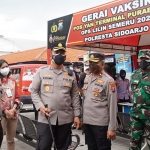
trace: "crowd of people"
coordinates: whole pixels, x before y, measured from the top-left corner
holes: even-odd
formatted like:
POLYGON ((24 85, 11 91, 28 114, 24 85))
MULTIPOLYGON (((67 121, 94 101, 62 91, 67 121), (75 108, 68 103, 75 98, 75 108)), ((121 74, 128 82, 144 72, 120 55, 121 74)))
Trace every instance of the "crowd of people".
MULTIPOLYGON (((84 72, 80 73, 78 63, 74 63, 72 71, 67 71, 63 65, 66 59, 66 48, 64 43, 54 43, 52 49, 52 60, 50 66, 44 66, 38 69, 34 76, 30 89, 32 100, 38 113, 38 130, 36 150, 46 150, 52 147, 53 140, 52 133, 54 136, 57 150, 67 150, 71 140, 71 127, 73 123, 76 129, 78 129, 84 124, 85 141, 89 150, 111 150, 111 140, 116 139, 117 119, 117 111, 122 111, 117 103, 131 102, 131 91, 134 98, 132 102, 133 106, 130 113, 131 118, 130 129, 130 146, 129 150, 140 150, 141 148, 142 137, 144 133, 147 135, 147 141, 150 150, 150 140, 149 136, 150 130, 150 50, 140 50, 138 57, 140 69, 134 71, 131 77, 131 81, 127 80, 125 70, 120 70, 120 75, 118 79, 115 78, 109 66, 105 65, 105 58, 103 54, 98 52, 91 52, 89 55, 89 67, 84 72), (49 130, 49 127, 47 117, 49 117, 51 122, 52 127, 52 132, 49 130)), ((16 89, 16 83, 14 79, 10 77, 10 72, 8 63, 4 60, 0 60, 0 88, 1 104, 0 145, 4 136, 6 133, 7 145, 7 150, 14 150, 14 140, 19 112, 18 109, 20 102, 19 96, 16 89)))

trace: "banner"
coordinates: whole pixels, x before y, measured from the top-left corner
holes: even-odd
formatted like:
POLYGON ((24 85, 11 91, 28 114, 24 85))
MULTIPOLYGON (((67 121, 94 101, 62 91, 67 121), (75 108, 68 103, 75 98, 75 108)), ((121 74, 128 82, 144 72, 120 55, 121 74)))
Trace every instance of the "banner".
MULTIPOLYGON (((135 38, 138 42, 138 38, 134 37, 137 35, 148 34, 150 34, 150 0, 116 0, 109 3, 104 4, 96 7, 79 12, 74 14, 49 21, 48 22, 48 48, 50 47, 50 43, 54 42, 55 41, 62 41, 66 42, 67 46, 81 45, 91 43, 103 42, 102 41, 106 42, 110 40, 119 39, 125 37, 129 37, 134 36, 133 41, 135 38)), ((124 41, 123 42, 127 45, 128 40, 124 41)), ((131 41, 130 39, 129 42, 131 41)))
POLYGON ((67 43, 69 46, 75 43, 82 44, 84 44, 92 42, 96 42, 111 39, 130 36, 141 34, 150 33, 150 0, 117 0, 107 4, 105 4, 92 9, 87 10, 77 13, 73 15, 73 20, 70 32, 69 38, 67 43))
POLYGON ((48 38, 47 36, 48 40, 46 41, 48 41, 47 46, 48 44, 48 49, 50 49, 53 43, 56 42, 62 42, 66 44, 67 38, 68 38, 68 34, 72 18, 72 15, 70 15, 63 17, 59 18, 49 21, 48 22, 48 36, 47 34, 48 38))
POLYGON ((131 55, 129 54, 115 54, 116 64, 116 73, 118 73, 119 74, 121 69, 125 70, 126 72, 126 76, 130 81, 130 77, 132 72, 132 70, 131 55))

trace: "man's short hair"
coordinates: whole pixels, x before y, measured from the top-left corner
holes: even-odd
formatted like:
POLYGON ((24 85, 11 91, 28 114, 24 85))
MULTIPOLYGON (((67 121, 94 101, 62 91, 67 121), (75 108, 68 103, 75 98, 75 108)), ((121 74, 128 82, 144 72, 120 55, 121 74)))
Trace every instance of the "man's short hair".
POLYGON ((85 71, 89 71, 91 69, 88 68, 86 69, 85 70, 85 71))

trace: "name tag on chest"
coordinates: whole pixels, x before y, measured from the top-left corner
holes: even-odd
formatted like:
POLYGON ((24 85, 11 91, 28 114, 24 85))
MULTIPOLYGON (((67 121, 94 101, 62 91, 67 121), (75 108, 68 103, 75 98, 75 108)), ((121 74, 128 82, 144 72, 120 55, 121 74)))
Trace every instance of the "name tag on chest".
POLYGON ((11 97, 12 97, 12 93, 9 87, 8 89, 7 87, 6 92, 8 98, 11 97))

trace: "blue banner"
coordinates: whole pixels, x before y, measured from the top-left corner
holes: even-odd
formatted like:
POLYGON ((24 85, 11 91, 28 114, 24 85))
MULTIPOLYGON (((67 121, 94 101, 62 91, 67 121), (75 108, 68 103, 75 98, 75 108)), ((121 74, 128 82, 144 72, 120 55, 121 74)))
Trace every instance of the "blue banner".
POLYGON ((131 55, 129 54, 115 54, 116 64, 116 72, 119 73, 121 69, 125 70, 127 74, 128 73, 132 73, 132 68, 131 59, 131 55))

